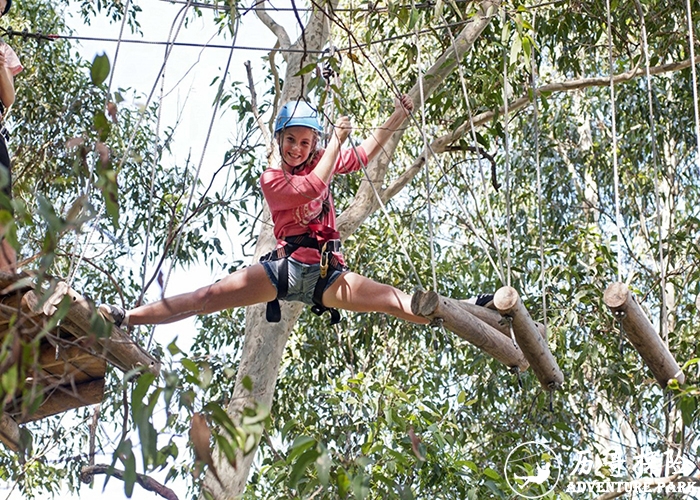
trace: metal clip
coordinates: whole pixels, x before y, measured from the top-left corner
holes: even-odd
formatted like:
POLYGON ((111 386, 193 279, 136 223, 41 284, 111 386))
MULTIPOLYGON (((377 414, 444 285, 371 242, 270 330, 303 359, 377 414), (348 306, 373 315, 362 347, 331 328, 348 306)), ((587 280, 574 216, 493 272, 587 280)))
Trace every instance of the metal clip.
POLYGON ((326 251, 327 243, 324 243, 321 250, 320 271, 320 278, 326 278, 328 268, 329 252, 326 251))

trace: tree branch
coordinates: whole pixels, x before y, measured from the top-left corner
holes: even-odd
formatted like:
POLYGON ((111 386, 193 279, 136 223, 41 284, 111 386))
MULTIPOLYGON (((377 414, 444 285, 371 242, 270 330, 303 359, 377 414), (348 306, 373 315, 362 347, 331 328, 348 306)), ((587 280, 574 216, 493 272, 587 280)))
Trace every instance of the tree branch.
POLYGON ((265 0, 258 0, 255 4, 255 11, 257 16, 270 31, 276 36, 280 46, 283 49, 287 49, 291 47, 291 42, 285 29, 271 18, 267 12, 265 4, 265 0))
MULTIPOLYGON (((124 471, 116 469, 111 469, 107 464, 100 464, 83 467, 80 474, 80 480, 88 485, 96 474, 105 474, 124 481, 124 471)), ((151 491, 159 495, 168 500, 179 500, 176 494, 170 489, 146 475, 136 473, 136 481, 140 486, 146 490, 151 491)))
MULTIPOLYGON (((453 46, 442 54, 432 65, 425 74, 423 84, 423 92, 426 99, 440 86, 461 60, 491 21, 493 12, 500 5, 500 1, 486 0, 481 3, 476 14, 455 39, 453 46)), ((350 205, 338 219, 337 227, 343 239, 353 233, 368 216, 380 207, 369 181, 365 178, 350 205)), ((389 142, 385 145, 386 155, 380 155, 368 165, 368 174, 381 197, 383 204, 404 187, 406 183, 417 174, 413 169, 416 163, 408 169, 409 177, 391 193, 382 190, 382 186, 385 180, 389 159, 393 154, 400 139, 403 134, 403 130, 398 130, 392 137, 389 142)), ((417 82, 408 93, 415 103, 419 101, 419 85, 417 82)), ((420 166, 425 161, 423 157, 420 166)))
MULTIPOLYGON (((505 111, 505 106, 497 109, 478 114, 471 120, 466 120, 465 123, 450 133, 436 139, 430 144, 429 149, 436 155, 446 152, 451 144, 470 132, 472 126, 476 128, 490 122, 498 115, 502 115, 505 111)), ((548 84, 538 88, 534 92, 538 97, 544 93, 565 92, 579 90, 591 87, 601 87, 610 85, 610 77, 583 78, 548 84)), ((417 174, 423 168, 428 151, 424 151, 409 168, 383 191, 382 198, 385 202, 402 190, 417 174)), ((656 75, 683 70, 691 66, 691 59, 670 63, 650 68, 650 74, 656 75)), ((645 69, 636 69, 613 76, 613 82, 618 84, 627 82, 645 74, 645 69)), ((509 113, 513 113, 532 103, 531 93, 529 89, 528 93, 511 102, 508 106, 509 113)), ((696 64, 700 61, 700 55, 694 59, 696 64)))

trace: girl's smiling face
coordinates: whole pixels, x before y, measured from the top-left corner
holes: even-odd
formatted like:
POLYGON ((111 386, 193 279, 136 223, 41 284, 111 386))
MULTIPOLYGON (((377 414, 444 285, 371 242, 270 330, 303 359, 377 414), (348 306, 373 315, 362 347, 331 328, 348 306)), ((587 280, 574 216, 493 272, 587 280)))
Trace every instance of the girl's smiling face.
POLYGON ((280 146, 284 169, 291 171, 295 168, 300 166, 307 161, 316 148, 317 134, 313 129, 301 126, 294 126, 286 128, 280 132, 280 146))

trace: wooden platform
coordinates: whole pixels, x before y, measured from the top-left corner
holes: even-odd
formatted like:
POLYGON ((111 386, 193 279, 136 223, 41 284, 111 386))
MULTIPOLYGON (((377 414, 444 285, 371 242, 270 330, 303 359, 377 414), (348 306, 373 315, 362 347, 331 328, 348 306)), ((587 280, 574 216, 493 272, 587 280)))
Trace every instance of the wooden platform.
POLYGON ((0 395, 4 404, 0 420, 0 441, 12 450, 19 451, 19 424, 34 421, 72 409, 101 402, 104 394, 105 376, 108 362, 125 372, 137 368, 157 373, 160 368, 159 362, 136 343, 123 331, 106 322, 97 314, 94 306, 63 282, 45 283, 45 289, 36 290, 31 277, 22 274, 12 275, 0 272, 0 395))

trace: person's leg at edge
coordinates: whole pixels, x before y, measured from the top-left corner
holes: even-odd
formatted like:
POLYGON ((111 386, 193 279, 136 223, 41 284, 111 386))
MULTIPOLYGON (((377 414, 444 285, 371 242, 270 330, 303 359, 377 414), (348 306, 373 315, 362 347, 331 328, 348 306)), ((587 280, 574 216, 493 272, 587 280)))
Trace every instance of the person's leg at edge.
POLYGON ((196 315, 203 315, 235 307, 241 307, 270 301, 276 298, 278 292, 261 264, 257 263, 251 266, 241 269, 210 285, 198 289, 194 291, 178 295, 132 309, 126 313, 129 325, 172 323, 196 315))
MULTIPOLYGON (((12 195, 12 181, 10 165, 11 165, 8 148, 4 137, 0 134, 0 168, 6 169, 6 182, 2 187, 2 191, 5 201, 0 205, 0 209, 4 209, 12 212, 12 206, 7 204, 11 203, 12 195)), ((12 273, 16 272, 17 255, 15 250, 4 237, 0 237, 0 271, 12 273)))
POLYGON ((341 309, 357 312, 382 312, 417 324, 428 324, 430 320, 413 314, 411 310, 411 296, 389 285, 379 283, 353 272, 345 272, 323 293, 323 302, 326 307, 341 309))
POLYGON ((12 273, 16 273, 16 268, 17 258, 15 249, 8 243, 6 239, 2 238, 0 245, 0 271, 5 272, 12 273))

